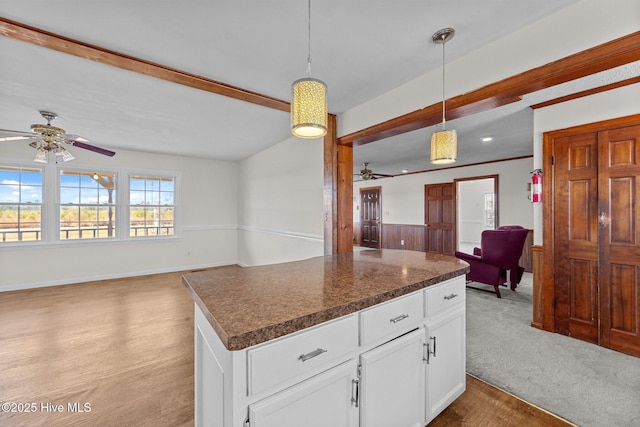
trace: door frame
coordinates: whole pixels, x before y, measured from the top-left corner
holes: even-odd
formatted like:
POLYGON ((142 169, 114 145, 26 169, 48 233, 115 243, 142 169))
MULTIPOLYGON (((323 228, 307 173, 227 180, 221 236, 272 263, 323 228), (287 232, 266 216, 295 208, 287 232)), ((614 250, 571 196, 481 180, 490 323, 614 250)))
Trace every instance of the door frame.
POLYGON ((542 277, 539 281, 534 278, 534 282, 539 282, 542 288, 539 294, 540 301, 534 301, 534 312, 539 307, 542 313, 542 329, 555 333, 555 256, 554 252, 555 240, 554 208, 553 204, 554 182, 554 160, 553 156, 555 139, 583 133, 598 132, 616 128, 640 125, 640 114, 628 116, 601 121, 543 133, 542 165, 543 169, 543 191, 542 214, 543 222, 542 269, 542 277))
POLYGON ((458 184, 459 182, 477 180, 494 179, 494 192, 495 196, 494 207, 495 212, 494 223, 494 229, 498 228, 500 224, 499 217, 499 199, 500 201, 499 192, 499 174, 494 174, 492 175, 488 175, 472 177, 456 178, 454 180, 454 195, 456 203, 456 247, 458 247, 459 239, 458 219, 459 203, 458 196, 459 198, 458 184))

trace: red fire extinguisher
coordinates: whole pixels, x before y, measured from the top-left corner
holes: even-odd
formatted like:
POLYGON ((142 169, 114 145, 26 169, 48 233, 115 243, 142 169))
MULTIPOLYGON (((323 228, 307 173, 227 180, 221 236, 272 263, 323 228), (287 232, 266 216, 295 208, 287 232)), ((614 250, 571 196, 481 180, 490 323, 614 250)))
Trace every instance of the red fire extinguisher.
POLYGON ((531 201, 534 203, 542 202, 542 178, 543 174, 541 169, 535 169, 532 173, 531 171, 532 176, 531 180, 532 184, 531 189, 531 201))

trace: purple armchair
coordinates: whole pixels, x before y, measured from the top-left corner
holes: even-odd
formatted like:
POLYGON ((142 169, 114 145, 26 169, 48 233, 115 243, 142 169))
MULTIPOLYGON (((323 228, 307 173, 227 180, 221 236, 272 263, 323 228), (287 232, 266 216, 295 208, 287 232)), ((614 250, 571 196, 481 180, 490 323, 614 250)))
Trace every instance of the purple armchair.
POLYGON ((456 251, 454 255, 470 264, 470 271, 466 276, 467 281, 475 281, 493 286, 497 297, 501 298, 499 286, 507 283, 507 271, 509 271, 509 281, 511 290, 515 290, 522 277, 524 270, 518 263, 523 251, 524 244, 529 230, 519 226, 504 226, 494 230, 484 230, 481 235, 481 248, 474 248, 474 255, 456 251))

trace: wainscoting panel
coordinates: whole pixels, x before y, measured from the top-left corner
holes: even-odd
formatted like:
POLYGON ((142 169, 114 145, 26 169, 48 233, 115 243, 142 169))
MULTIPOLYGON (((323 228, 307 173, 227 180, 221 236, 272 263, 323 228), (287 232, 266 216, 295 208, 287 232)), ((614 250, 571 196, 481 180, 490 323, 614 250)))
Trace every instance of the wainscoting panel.
POLYGON ((382 238, 381 240, 382 248, 389 249, 401 249, 419 251, 425 251, 424 236, 424 225, 394 224, 385 224, 382 225, 382 238))

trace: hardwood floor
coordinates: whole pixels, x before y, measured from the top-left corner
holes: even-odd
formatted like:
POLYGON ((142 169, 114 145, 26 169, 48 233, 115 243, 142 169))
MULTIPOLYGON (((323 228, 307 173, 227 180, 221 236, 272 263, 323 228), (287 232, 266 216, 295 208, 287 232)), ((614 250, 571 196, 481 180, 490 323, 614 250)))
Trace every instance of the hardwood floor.
MULTIPOLYGON (((164 274, 20 291, 0 293, 0 402, 16 402, 10 409, 22 412, 0 411, 0 426, 193 426, 193 307, 191 299, 181 282, 181 273, 164 274)), ((468 377, 467 391, 429 426, 559 426, 570 425, 553 416, 472 377, 468 377)))
POLYGON ((539 427, 563 427, 575 425, 555 416, 474 377, 467 375, 467 388, 464 394, 455 401, 430 423, 428 427, 446 427, 463 426, 486 427, 510 427, 514 426, 539 427))

